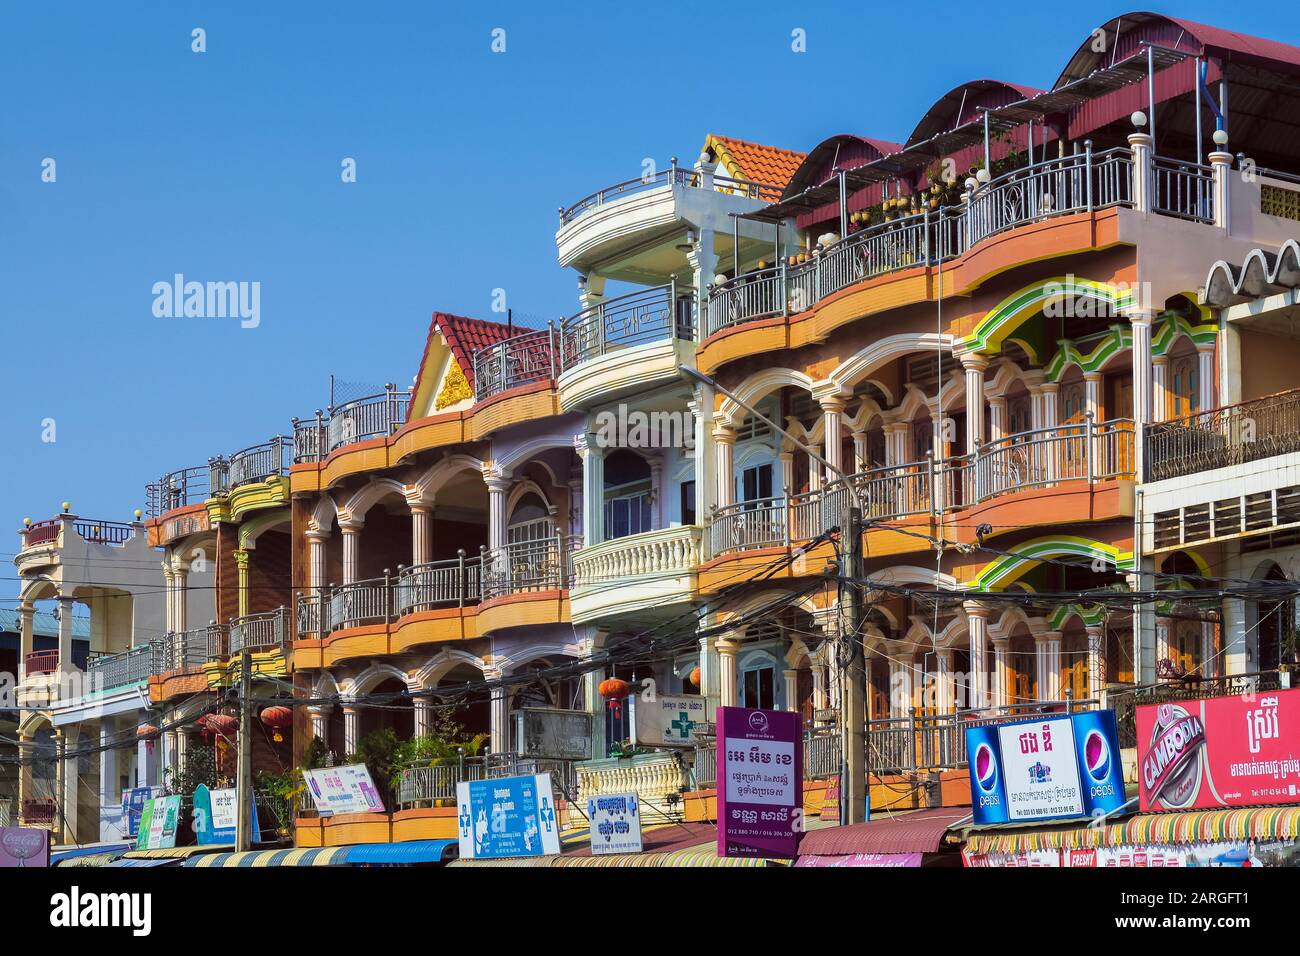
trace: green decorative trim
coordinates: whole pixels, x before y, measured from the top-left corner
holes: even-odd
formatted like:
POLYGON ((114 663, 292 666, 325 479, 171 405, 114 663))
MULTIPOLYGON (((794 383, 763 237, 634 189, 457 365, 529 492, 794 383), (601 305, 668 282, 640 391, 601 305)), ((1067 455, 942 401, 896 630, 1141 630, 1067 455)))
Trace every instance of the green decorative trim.
POLYGON ((1078 615, 1086 626, 1097 626, 1103 624, 1106 616, 1106 607, 1100 604, 1088 605, 1073 603, 1058 606, 1047 619, 1052 630, 1062 630, 1066 620, 1072 615, 1078 615))
MULTIPOLYGON (((1041 311, 1048 303, 1068 297, 1086 297, 1103 304, 1113 312, 1129 306, 1134 298, 1132 290, 1112 286, 1106 283, 1066 275, 1038 281, 1010 295, 991 310, 969 335, 964 337, 959 345, 967 351, 975 351, 990 355, 998 354, 1004 341, 1028 318, 1041 311)), ((1039 362, 1039 356, 1031 351, 1030 356, 1035 363, 1039 362)))
POLYGON ((275 510, 262 512, 242 523, 239 529, 239 547, 243 549, 255 547, 255 538, 268 528, 289 521, 291 517, 288 508, 282 508, 275 510))
POLYGON ((1003 590, 1045 559, 1073 557, 1091 561, 1099 559, 1114 567, 1117 572, 1132 571, 1134 561, 1132 552, 1121 552, 1116 546, 1077 536, 1062 535, 1039 538, 1019 545, 1011 554, 999 557, 986 566, 970 585, 970 590, 991 592, 1003 590))
MULTIPOLYGON (((1070 365, 1077 365, 1084 373, 1100 371, 1118 352, 1132 347, 1131 327, 1118 323, 1110 327, 1110 332, 1100 339, 1090 352, 1083 354, 1070 339, 1062 340, 1057 351, 1044 370, 1047 381, 1059 381, 1070 365)), ((1219 331, 1214 324, 1193 325, 1177 313, 1167 312, 1157 318, 1158 325, 1153 335, 1152 356, 1165 355, 1171 350, 1179 334, 1186 334, 1197 346, 1213 344, 1219 331)))

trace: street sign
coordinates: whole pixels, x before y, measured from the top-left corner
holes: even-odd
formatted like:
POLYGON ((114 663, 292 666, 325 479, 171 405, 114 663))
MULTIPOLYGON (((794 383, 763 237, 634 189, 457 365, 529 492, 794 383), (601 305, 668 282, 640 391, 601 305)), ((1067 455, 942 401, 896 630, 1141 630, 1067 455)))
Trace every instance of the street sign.
POLYGON ((593 855, 640 853, 643 849, 638 796, 634 793, 605 794, 588 798, 588 814, 591 836, 591 849, 593 855))
POLYGON ((547 855, 560 853, 559 831, 550 773, 463 782, 457 784, 458 829, 460 856, 464 858, 503 858, 547 855))

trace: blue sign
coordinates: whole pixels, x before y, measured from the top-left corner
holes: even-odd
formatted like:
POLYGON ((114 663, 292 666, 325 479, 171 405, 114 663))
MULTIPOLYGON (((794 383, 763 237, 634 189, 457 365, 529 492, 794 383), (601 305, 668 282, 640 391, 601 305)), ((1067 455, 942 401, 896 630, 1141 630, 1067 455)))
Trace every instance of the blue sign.
POLYGON ((141 818, 146 801, 156 796, 161 796, 162 792, 161 788, 147 786, 127 789, 123 791, 122 802, 122 808, 127 830, 126 835, 130 837, 137 837, 141 818))
POLYGON ((1099 710, 972 727, 965 730, 974 823, 985 824, 1099 816, 1119 810, 1126 802, 1114 710, 1099 710))
MULTIPOLYGON (((232 845, 236 843, 238 814, 237 803, 237 791, 233 789, 210 790, 206 785, 198 784, 193 795, 193 827, 197 845, 232 845)), ((255 805, 252 814, 251 842, 260 842, 261 838, 255 805)))
POLYGON ((548 773, 526 776, 462 782, 457 785, 457 803, 460 856, 464 858, 491 858, 536 856, 560 853, 558 826, 550 777, 548 773))

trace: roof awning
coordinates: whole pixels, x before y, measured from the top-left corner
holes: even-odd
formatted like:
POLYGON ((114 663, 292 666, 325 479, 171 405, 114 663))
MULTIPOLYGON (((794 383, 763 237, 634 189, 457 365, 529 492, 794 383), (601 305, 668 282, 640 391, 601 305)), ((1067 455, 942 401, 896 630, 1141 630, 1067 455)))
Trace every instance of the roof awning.
POLYGON ((856 854, 900 854, 933 853, 938 851, 948 830, 970 817, 972 811, 964 806, 918 810, 890 817, 878 817, 868 822, 846 826, 825 828, 806 833, 799 845, 800 856, 846 856, 856 854))
POLYGON ((132 844, 124 843, 101 843, 97 844, 52 851, 50 855, 50 862, 51 866, 59 865, 76 858, 97 855, 111 855, 116 856, 131 849, 132 844))
POLYGON ((178 858, 183 860, 198 854, 211 854, 217 852, 221 847, 206 845, 192 845, 172 848, 160 848, 140 850, 132 850, 126 853, 125 857, 133 859, 169 859, 178 858))
POLYGON ((454 858, 458 851, 458 839, 442 839, 438 840, 426 840, 381 844, 367 844, 348 847, 344 862, 350 865, 394 865, 444 862, 454 858))
POLYGON ((83 868, 104 867, 116 860, 122 855, 122 851, 114 851, 88 854, 66 857, 50 864, 54 866, 58 866, 62 868, 83 868))
POLYGON ((186 861, 185 865, 191 867, 245 868, 249 867, 258 868, 274 866, 321 866, 344 865, 348 851, 357 847, 336 847, 298 848, 240 852, 225 852, 196 857, 186 861))
POLYGON ((1207 843, 1229 841, 1295 838, 1300 836, 1300 807, 1273 807, 1138 814, 1118 823, 1100 827, 1092 826, 1085 820, 1067 828, 1035 829, 1021 832, 1003 831, 972 831, 967 835, 966 850, 976 853, 1013 853, 1032 850, 1113 846, 1207 843))
POLYGON ((108 867, 152 868, 168 866, 181 866, 186 862, 179 858, 154 858, 144 859, 123 857, 104 864, 108 867))

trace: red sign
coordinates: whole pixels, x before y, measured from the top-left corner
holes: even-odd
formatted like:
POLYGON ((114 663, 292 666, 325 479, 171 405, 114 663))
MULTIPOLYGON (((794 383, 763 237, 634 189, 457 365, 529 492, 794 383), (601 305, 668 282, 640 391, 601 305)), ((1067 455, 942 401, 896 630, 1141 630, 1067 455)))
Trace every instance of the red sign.
POLYGON ((1142 706, 1136 710, 1140 804, 1142 811, 1233 807, 1300 802, 1300 688, 1198 700, 1190 700, 1142 706))

